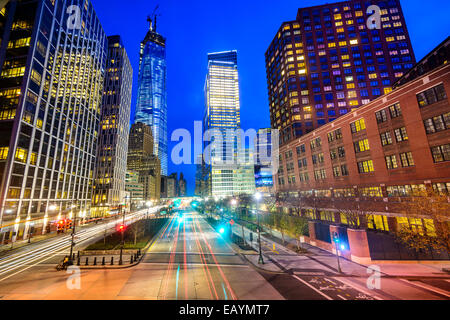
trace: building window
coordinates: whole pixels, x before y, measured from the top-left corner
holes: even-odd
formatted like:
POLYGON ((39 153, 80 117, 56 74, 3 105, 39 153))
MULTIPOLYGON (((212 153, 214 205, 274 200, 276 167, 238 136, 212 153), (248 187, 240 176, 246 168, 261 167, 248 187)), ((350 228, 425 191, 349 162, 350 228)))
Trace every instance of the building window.
POLYGON ((314 173, 316 182, 317 181, 321 180, 325 180, 326 178, 326 173, 325 169, 320 169, 322 170, 315 170, 314 173))
POLYGON ((392 119, 396 118, 402 115, 401 112, 400 104, 398 103, 389 107, 390 114, 392 119))
POLYGON ((420 107, 424 107, 446 99, 447 99, 447 96, 443 84, 441 84, 433 88, 427 90, 417 95, 417 100, 419 104, 420 107))
POLYGON ((348 170, 347 165, 341 165, 341 172, 342 176, 348 176, 349 174, 348 170))
POLYGON ((334 177, 340 177, 341 174, 340 167, 338 166, 334 167, 333 168, 333 173, 334 177))
POLYGON ((338 154, 339 158, 345 158, 345 148, 343 147, 339 147, 338 150, 338 154))
POLYGON ((365 152, 366 151, 370 150, 370 147, 368 139, 364 139, 356 142, 354 144, 355 153, 365 152))
POLYGON ((369 187, 365 188, 360 188, 359 191, 361 196, 366 197, 383 197, 382 190, 380 187, 369 187))
POLYGON ((369 160, 367 161, 358 162, 358 167, 359 173, 367 173, 374 172, 373 160, 369 160))
POLYGON ((365 120, 363 119, 361 119, 353 123, 351 123, 351 131, 352 133, 356 133, 366 129, 365 120))
POLYGON ((317 138, 311 141, 310 146, 311 144, 311 150, 313 150, 321 146, 322 145, 321 142, 321 138, 319 138, 321 137, 317 138))
POLYGON ((438 146, 431 148, 431 150, 435 164, 436 163, 447 161, 450 161, 450 144, 445 145, 439 146, 438 146))
POLYGON ((400 156, 401 161, 402 165, 402 167, 410 167, 415 165, 411 151, 406 153, 401 153, 400 156))
POLYGON ((389 170, 393 169, 397 169, 398 167, 398 165, 397 160, 395 155, 391 155, 393 156, 387 156, 385 157, 387 169, 389 170))
POLYGON ((382 133, 380 136, 382 144, 382 146, 391 145, 393 143, 391 135, 392 134, 388 131, 389 132, 382 133))
POLYGON ((376 113, 377 124, 378 123, 382 123, 387 121, 387 114, 386 110, 382 110, 376 113))
POLYGON ((394 130, 397 142, 407 141, 408 139, 408 137, 407 132, 405 127, 403 127, 394 130))
POLYGON ((424 124, 427 134, 431 134, 436 132, 443 131, 450 128, 450 112, 445 114, 425 120, 424 124))

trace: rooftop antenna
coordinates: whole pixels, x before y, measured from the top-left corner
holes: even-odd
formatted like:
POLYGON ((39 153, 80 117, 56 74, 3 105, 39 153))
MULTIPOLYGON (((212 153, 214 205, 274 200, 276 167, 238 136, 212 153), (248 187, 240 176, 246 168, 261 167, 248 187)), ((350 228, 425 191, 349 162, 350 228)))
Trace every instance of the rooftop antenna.
POLYGON ((149 17, 148 15, 147 20, 149 23, 149 30, 152 30, 153 28, 152 23, 152 19, 150 15, 149 17))
POLYGON ((154 20, 152 27, 151 25, 151 30, 155 32, 156 32, 157 24, 157 17, 162 15, 157 13, 157 11, 159 8, 159 4, 158 4, 153 11, 152 15, 151 15, 153 18, 153 22, 154 20))

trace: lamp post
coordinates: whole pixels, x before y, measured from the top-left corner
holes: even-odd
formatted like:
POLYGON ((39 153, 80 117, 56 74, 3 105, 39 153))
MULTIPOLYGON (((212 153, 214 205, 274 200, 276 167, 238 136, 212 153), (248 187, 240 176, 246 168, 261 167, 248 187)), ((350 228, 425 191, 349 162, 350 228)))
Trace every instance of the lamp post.
POLYGON ((260 219, 259 206, 259 202, 262 198, 262 194, 258 192, 258 193, 255 194, 254 197, 256 201, 256 209, 258 228, 258 238, 259 252, 259 256, 258 263, 260 264, 264 264, 264 262, 262 254, 261 242, 261 238, 260 231, 261 233, 260 219))
POLYGON ((340 244, 340 240, 339 236, 337 232, 333 232, 333 239, 335 244, 336 250, 337 264, 338 268, 338 272, 341 273, 343 273, 342 272, 340 264, 340 257, 339 259, 340 252, 339 248, 340 244))
POLYGON ((76 224, 77 215, 78 205, 78 200, 76 201, 77 205, 72 206, 72 209, 75 209, 74 219, 72 225, 71 243, 69 258, 69 261, 72 261, 73 251, 74 245, 75 247, 75 243, 74 238, 75 240, 76 224))
MULTIPOLYGON (((122 265, 123 261, 122 257, 123 257, 124 239, 125 217, 126 211, 126 207, 128 196, 128 195, 123 199, 125 200, 124 205, 122 205, 123 210, 122 208, 123 219, 121 233, 121 245, 120 252, 119 265, 122 265)), ((131 205, 130 203, 130 207, 131 209, 131 205)))

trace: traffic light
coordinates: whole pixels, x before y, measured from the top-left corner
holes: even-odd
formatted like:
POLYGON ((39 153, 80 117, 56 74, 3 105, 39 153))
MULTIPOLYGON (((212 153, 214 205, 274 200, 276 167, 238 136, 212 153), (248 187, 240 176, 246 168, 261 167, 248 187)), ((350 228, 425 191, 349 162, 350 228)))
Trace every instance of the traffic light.
POLYGON ((123 224, 119 224, 117 227, 117 231, 120 232, 124 232, 126 230, 126 226, 123 224))
POLYGON ((333 240, 337 245, 340 241, 339 236, 337 232, 333 232, 333 240))

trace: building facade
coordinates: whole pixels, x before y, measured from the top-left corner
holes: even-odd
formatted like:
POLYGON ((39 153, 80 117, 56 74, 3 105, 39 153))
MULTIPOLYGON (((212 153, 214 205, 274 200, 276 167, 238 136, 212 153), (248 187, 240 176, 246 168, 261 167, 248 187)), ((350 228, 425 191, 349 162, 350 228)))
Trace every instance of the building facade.
POLYGON ((271 123, 272 128, 280 130, 280 145, 296 139, 350 112, 391 91, 393 84, 415 64, 415 58, 399 0, 381 1, 368 1, 354 0, 299 9, 296 20, 283 23, 265 54, 271 123), (379 5, 381 17, 380 26, 368 24, 371 14, 366 13, 369 5, 379 5))
POLYGON ((43 1, 10 1, 0 13, 3 20, 0 53, 0 98, 2 102, 0 108, 0 162, 1 198, 0 211, 2 230, 2 241, 29 237, 31 233, 44 233, 50 231, 55 221, 62 217, 73 218, 74 214, 81 218, 87 218, 90 212, 99 120, 101 108, 107 50, 107 37, 90 2, 72 1, 79 6, 83 25, 70 24, 66 12, 69 4, 61 0, 43 1))
POLYGON ((179 192, 178 196, 181 197, 186 197, 187 195, 187 182, 185 178, 184 177, 183 173, 180 173, 180 175, 178 183, 179 186, 178 187, 179 192))
POLYGON ((143 204, 145 200, 145 196, 144 183, 140 182, 140 176, 138 172, 128 171, 126 173, 126 181, 125 179, 127 196, 129 196, 132 205, 136 206, 137 205, 141 205, 143 204))
POLYGON ((209 171, 209 195, 226 197, 238 193, 235 189, 235 185, 238 178, 238 153, 241 148, 240 142, 234 134, 236 130, 240 129, 240 105, 239 82, 237 63, 237 51, 228 51, 208 54, 208 71, 205 86, 205 107, 203 127, 205 131, 210 130, 212 133, 210 148, 210 152, 204 155, 206 170, 209 171), (228 130, 233 134, 226 134, 228 130))
POLYGON ((239 162, 237 172, 237 179, 234 180, 234 195, 252 195, 256 192, 255 181, 255 169, 254 154, 250 148, 241 148, 240 155, 241 159, 239 162))
POLYGON ((161 175, 161 171, 159 159, 153 153, 153 140, 151 127, 143 123, 134 123, 131 128, 129 138, 127 164, 127 170, 139 173, 139 181, 144 184, 144 200, 147 201, 153 200, 158 201, 160 197, 161 175))
POLYGON ((273 174, 272 147, 272 129, 268 128, 258 130, 254 145, 255 145, 255 166, 254 166, 256 190, 261 193, 269 195, 272 194, 273 188, 273 174))
POLYGON ((161 175, 168 175, 168 144, 167 121, 167 97, 166 50, 166 39, 156 32, 156 16, 152 21, 149 17, 150 28, 145 38, 141 43, 140 56, 140 62, 138 84, 138 95, 136 108, 135 121, 147 124, 152 128, 152 133, 154 140, 154 154, 160 159, 161 165, 161 175))
MULTIPOLYGON (((277 193, 284 199, 285 211, 301 206, 302 214, 319 223, 349 225, 344 212, 352 208, 361 212, 360 221, 362 229, 370 230, 359 242, 369 241, 365 249, 358 254, 362 260, 383 256, 377 250, 376 241, 369 240, 380 236, 370 231, 395 233, 402 225, 429 235, 435 234, 435 228, 450 227, 450 221, 431 220, 425 216, 410 215, 404 208, 411 199, 423 194, 439 194, 448 195, 450 191, 450 105, 449 101, 450 83, 450 37, 401 78, 393 91, 342 117, 280 148, 280 168, 275 181, 277 193)), ((360 248, 355 242, 352 247, 360 248)), ((316 228, 312 233, 315 238, 316 228)))
POLYGON ((167 183, 167 198, 172 198, 177 197, 179 196, 178 187, 178 177, 177 173, 173 173, 168 176, 166 181, 167 183))
POLYGON ((125 195, 125 181, 127 166, 127 159, 131 102, 132 81, 133 71, 128 56, 121 40, 120 36, 112 36, 108 38, 108 56, 103 95, 103 99, 99 132, 97 156, 97 163, 95 171, 94 186, 92 204, 92 216, 102 216, 108 212, 110 206, 116 207, 123 202, 125 195))

